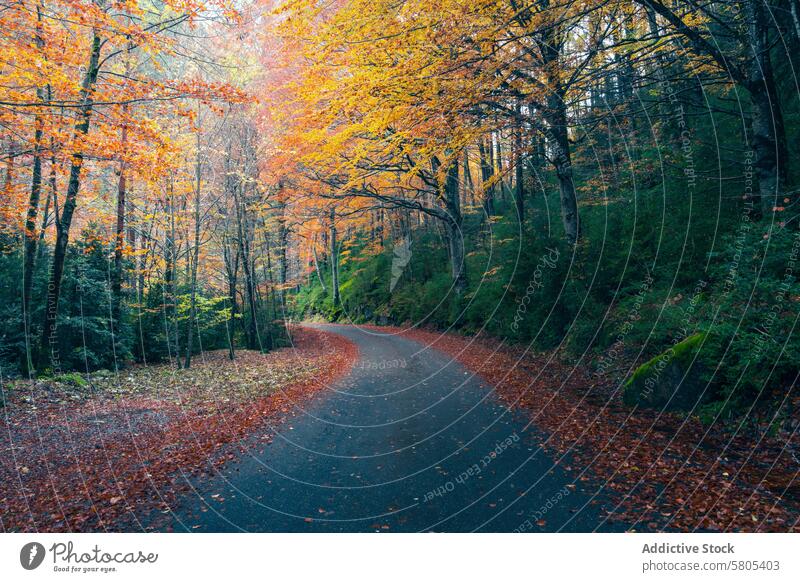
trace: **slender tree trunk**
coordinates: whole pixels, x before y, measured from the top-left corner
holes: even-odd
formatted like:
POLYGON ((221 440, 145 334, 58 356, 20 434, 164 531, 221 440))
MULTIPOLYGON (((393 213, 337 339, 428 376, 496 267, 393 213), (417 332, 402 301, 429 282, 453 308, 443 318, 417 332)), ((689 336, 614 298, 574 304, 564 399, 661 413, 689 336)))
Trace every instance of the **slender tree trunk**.
POLYGON ((800 40, 800 0, 789 0, 790 4, 790 9, 791 13, 794 32, 796 36, 796 39, 800 40))
POLYGON ((475 205, 475 187, 470 167, 469 158, 469 148, 465 146, 463 154, 463 171, 464 177, 465 201, 470 205, 475 205))
POLYGON ((491 158, 486 155, 491 156, 491 148, 488 152, 484 144, 484 139, 478 140, 479 156, 479 160, 481 171, 482 186, 484 198, 483 205, 484 211, 487 217, 494 215, 494 185, 489 183, 493 177, 493 168, 491 158))
POLYGON ((338 263, 337 234, 335 220, 335 212, 334 208, 330 208, 330 263, 332 278, 333 303, 334 307, 340 304, 340 297, 338 263))
MULTIPOLYGON (((40 349, 40 357, 43 364, 57 364, 57 330, 58 306, 71 224, 77 201, 81 180, 81 173, 84 159, 83 152, 79 149, 73 153, 67 190, 60 218, 57 222, 57 232, 50 279, 47 290, 43 331, 40 349)), ((82 103, 75 129, 76 136, 82 136, 88 133, 93 106, 93 91, 97 79, 101 46, 101 39, 95 30, 92 42, 89 63, 81 90, 82 103)))
POLYGON ((41 257, 41 247, 46 233, 46 229, 48 225, 50 216, 50 209, 52 196, 50 191, 48 191, 45 201, 38 235, 37 256, 41 257))
MULTIPOLYGON (((41 111, 37 110, 34 119, 34 138, 30 196, 27 210, 24 237, 25 237, 23 267, 23 294, 22 301, 23 307, 24 327, 26 338, 30 336, 30 314, 31 294, 39 237, 36 231, 36 221, 40 204, 42 181, 42 156, 43 122, 41 111)), ((37 22, 34 42, 41 51, 44 45, 44 41, 42 37, 41 23, 42 19, 41 6, 37 6, 37 22)), ((29 372, 33 371, 34 365, 32 355, 28 349, 26 356, 26 366, 29 372)), ((45 91, 40 86, 36 92, 38 100, 44 105, 45 99, 45 91)))
POLYGON ((169 350, 170 356, 175 358, 175 363, 179 367, 180 363, 179 336, 177 318, 177 251, 174 194, 174 186, 171 176, 167 182, 167 198, 169 218, 169 227, 166 234, 165 255, 165 314, 167 322, 167 341, 170 346, 169 350))
POLYGON ((513 158, 515 165, 515 183, 514 196, 518 218, 520 225, 524 224, 525 214, 524 193, 524 161, 523 146, 521 118, 522 112, 521 105, 518 104, 514 135, 514 146, 515 150, 513 158))
POLYGON ((566 123, 566 115, 564 103, 560 98, 551 98, 550 108, 551 114, 549 118, 551 122, 550 130, 551 134, 554 160, 553 160, 559 185, 561 213, 566 239, 571 244, 575 244, 580 239, 580 226, 577 202, 576 190, 574 185, 570 146, 568 138, 566 123))
MULTIPOLYGON (((49 191, 45 203, 39 235, 38 253, 38 257, 42 258, 44 248, 43 244, 50 221, 51 203, 54 220, 56 223, 59 219, 58 206, 57 177, 57 163, 54 154, 51 154, 50 162, 49 191)), ((51 151, 55 151, 55 142, 51 137, 51 151)), ((48 100, 49 98, 49 90, 48 92, 48 100)))
POLYGON ((546 70, 547 82, 550 92, 547 97, 545 116, 548 123, 548 139, 553 150, 553 162, 559 184, 561 215, 567 241, 571 244, 576 244, 580 237, 580 227, 576 193, 574 182, 567 122, 566 91, 561 79, 562 70, 559 66, 564 42, 563 38, 564 34, 559 24, 547 28, 543 34, 541 49, 546 70))
POLYGON ((499 196, 501 200, 505 201, 505 193, 506 193, 504 172, 503 167, 503 157, 500 132, 494 132, 490 134, 490 146, 492 149, 493 174, 498 176, 498 184, 499 196))
POLYGON ((280 291, 279 295, 283 314, 286 314, 286 287, 288 275, 287 244, 288 246, 288 232, 285 223, 285 209, 282 205, 279 209, 280 215, 278 218, 278 250, 280 262, 279 269, 279 277, 280 291))
POLYGON ((768 28, 763 0, 748 0, 748 36, 754 57, 750 62, 750 75, 748 87, 751 96, 753 147, 755 154, 755 169, 758 179, 762 211, 764 215, 771 215, 780 197, 786 189, 788 157, 784 121, 774 77, 769 51, 768 28))
POLYGON ((200 135, 198 131, 197 135, 196 152, 195 177, 196 182, 194 206, 194 234, 190 288, 190 315, 187 336, 187 342, 184 368, 188 369, 191 364, 194 331, 197 321, 197 313, 196 294, 200 241, 200 216, 201 174, 200 145, 200 135))
POLYGON ((266 256, 266 278, 270 288, 272 297, 271 303, 272 313, 271 322, 278 320, 276 292, 275 287, 275 282, 273 274, 273 266, 272 264, 270 238, 265 230, 264 237, 266 256))
POLYGON ((8 135, 8 140, 5 174, 3 188, 3 196, 0 200, 3 204, 10 205, 12 194, 12 185, 15 179, 16 172, 15 169, 15 160, 17 155, 15 142, 12 135, 8 135))
MULTIPOLYGON (((123 275, 123 256, 125 237, 126 204, 127 186, 126 166, 124 157, 127 140, 127 123, 123 122, 121 133, 122 154, 123 158, 120 160, 119 169, 117 195, 116 224, 114 255, 114 266, 111 285, 112 289, 113 307, 112 325, 118 334, 121 328, 122 281, 123 275)), ((127 115, 127 105, 123 105, 123 115, 127 115)))
POLYGON ((223 256, 225 263, 228 288, 228 294, 231 307, 228 323, 229 345, 229 359, 234 360, 235 356, 234 340, 236 316, 238 311, 236 294, 237 292, 237 285, 239 254, 238 245, 231 257, 231 250, 227 244, 227 235, 226 235, 223 248, 223 256))
POLYGON ((251 270, 250 247, 248 236, 249 232, 247 222, 245 202, 236 195, 236 188, 234 190, 237 218, 237 229, 239 249, 245 282, 245 297, 249 313, 249 318, 245 327, 248 349, 258 349, 257 310, 255 295, 255 288, 254 275, 251 270))
POLYGON ((316 236, 315 236, 311 246, 312 251, 312 255, 315 269, 319 282, 324 293, 328 292, 327 291, 326 286, 320 270, 318 258, 316 248, 316 236))
MULTIPOLYGON (((462 228, 463 220, 463 215, 461 210, 459 190, 459 164, 457 159, 453 159, 447 169, 444 188, 444 200, 447 211, 443 220, 448 247, 454 291, 459 296, 463 295, 467 288, 467 272, 465 260, 464 239, 462 228)), ((439 160, 434 157, 433 164, 433 170, 435 175, 441 165, 439 160)))
POLYGON ((26 320, 25 327, 27 331, 30 314, 30 300, 37 248, 39 238, 36 229, 36 224, 41 195, 42 177, 41 150, 41 142, 43 137, 42 122, 41 116, 37 115, 35 121, 33 159, 30 196, 28 204, 25 226, 24 264, 23 269, 23 312, 26 320))

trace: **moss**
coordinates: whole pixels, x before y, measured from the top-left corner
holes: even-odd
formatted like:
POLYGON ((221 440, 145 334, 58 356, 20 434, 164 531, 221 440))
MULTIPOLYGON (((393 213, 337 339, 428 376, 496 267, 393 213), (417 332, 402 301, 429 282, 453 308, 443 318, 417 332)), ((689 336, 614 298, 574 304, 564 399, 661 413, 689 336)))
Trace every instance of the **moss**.
POLYGON ((648 379, 662 373, 669 366, 675 365, 685 371, 691 367, 698 351, 707 337, 707 332, 698 332, 686 338, 671 348, 639 366, 625 384, 623 392, 623 399, 626 404, 632 405, 638 402, 643 386, 648 379))
POLYGON ((57 382, 71 384, 78 387, 84 387, 89 386, 87 382, 78 372, 73 372, 56 376, 53 380, 57 382))
POLYGON ((699 332, 688 337, 674 346, 672 360, 678 364, 687 366, 691 365, 697 353, 707 337, 708 332, 699 332))
POLYGON ((702 332, 691 335, 677 344, 672 348, 654 357, 637 368, 626 383, 625 388, 644 380, 651 376, 656 365, 661 361, 666 358, 669 363, 675 362, 680 365, 686 365, 691 364, 696 352, 706 337, 708 332, 702 332))

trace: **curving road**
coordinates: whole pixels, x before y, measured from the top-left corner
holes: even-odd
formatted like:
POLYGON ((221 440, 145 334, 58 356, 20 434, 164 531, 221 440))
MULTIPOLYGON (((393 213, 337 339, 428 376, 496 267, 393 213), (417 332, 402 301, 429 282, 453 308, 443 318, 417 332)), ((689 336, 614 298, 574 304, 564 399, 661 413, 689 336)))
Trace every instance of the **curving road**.
POLYGON ((591 497, 539 447, 542 437, 520 416, 509 411, 493 397, 491 389, 447 356, 408 339, 349 326, 320 326, 342 335, 359 345, 360 360, 349 374, 330 387, 301 412, 261 435, 253 435, 246 454, 224 466, 223 473, 194 480, 195 494, 185 495, 174 509, 169 526, 175 530, 208 531, 352 532, 375 531, 587 531, 620 528, 603 522, 601 503, 588 503, 591 497), (273 440, 264 445, 267 434, 273 440))

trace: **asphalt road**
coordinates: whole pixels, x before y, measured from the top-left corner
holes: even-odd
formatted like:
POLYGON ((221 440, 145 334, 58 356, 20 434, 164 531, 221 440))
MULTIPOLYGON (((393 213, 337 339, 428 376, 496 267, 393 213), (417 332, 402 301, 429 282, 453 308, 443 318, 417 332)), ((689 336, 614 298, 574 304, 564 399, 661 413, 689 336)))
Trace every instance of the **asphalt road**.
POLYGON ((603 523, 601 498, 590 504, 592 492, 553 462, 555 458, 538 447, 544 438, 522 416, 506 409, 487 386, 446 355, 399 336, 385 335, 351 326, 319 326, 347 337, 359 345, 360 360, 349 374, 324 391, 295 416, 252 437, 246 454, 226 464, 221 474, 193 479, 194 492, 181 497, 168 522, 158 524, 158 530, 171 526, 175 531, 386 532, 567 531, 619 530, 621 526, 603 523))

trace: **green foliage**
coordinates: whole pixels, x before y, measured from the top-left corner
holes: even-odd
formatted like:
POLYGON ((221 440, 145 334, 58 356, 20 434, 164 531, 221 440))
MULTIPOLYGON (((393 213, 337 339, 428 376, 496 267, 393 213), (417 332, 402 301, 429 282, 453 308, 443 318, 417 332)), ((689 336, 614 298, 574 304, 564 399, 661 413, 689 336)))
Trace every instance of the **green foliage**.
POLYGON ((629 405, 644 404, 660 408, 670 404, 678 408, 693 408, 704 388, 691 373, 695 368, 696 361, 707 336, 706 332, 694 334, 679 342, 670 349, 639 366, 624 385, 623 401, 629 405), (690 392, 689 397, 683 401, 673 402, 679 399, 679 394, 690 392))
MULTIPOLYGON (((122 322, 112 323, 110 277, 113 261, 109 249, 97 241, 91 226, 68 249, 60 299, 58 326, 57 360, 53 368, 38 371, 47 374, 58 374, 71 370, 89 370, 120 367, 131 359, 132 331, 124 322, 127 315, 124 305, 121 310, 122 322)), ((21 300, 22 260, 19 241, 0 257, 0 296, 4 299, 0 314, 0 324, 4 329, 0 344, 0 361, 9 373, 25 373, 28 350, 34 360, 44 316, 44 300, 48 282, 49 248, 44 247, 37 261, 37 268, 34 276, 27 334, 23 319, 21 300)))
POLYGON ((82 375, 76 372, 71 372, 73 373, 68 373, 59 375, 53 378, 53 381, 61 383, 69 384, 81 388, 86 387, 89 385, 82 375))
MULTIPOLYGON (((191 293, 189 287, 179 286, 177 295, 172 299, 165 286, 160 283, 149 288, 141 303, 132 305, 131 325, 136 327, 139 340, 135 346, 136 360, 154 363, 185 356, 186 344, 191 312, 191 293)), ((193 352, 228 348, 229 340, 235 342, 243 336, 241 325, 244 319, 241 314, 231 317, 232 307, 228 298, 224 296, 212 297, 205 294, 202 289, 196 292, 196 325, 194 332, 193 352)))
MULTIPOLYGON (((53 366, 37 371, 39 376, 44 375, 82 387, 83 378, 69 371, 113 370, 123 368, 135 360, 153 363, 184 355, 191 307, 191 295, 187 286, 179 284, 175 299, 170 302, 163 286, 157 282, 150 286, 139 303, 130 291, 124 291, 117 321, 112 320, 113 309, 110 279, 113 267, 113 253, 110 245, 103 244, 91 226, 68 249, 59 308, 57 358, 53 366)), ((0 363, 6 376, 25 374, 27 349, 34 361, 44 317, 44 300, 49 276, 50 248, 45 244, 38 259, 33 283, 29 329, 26 337, 21 302, 22 261, 21 242, 7 241, 5 252, 0 253, 0 320, 0 363)), ((230 326, 231 308, 227 297, 212 296, 199 289, 196 295, 197 319, 193 351, 227 348, 230 336, 235 342, 242 337, 240 314, 230 326)), ((265 336, 279 337, 282 331, 264 321, 260 328, 265 336)), ((124 265, 126 273, 131 265, 124 265)))
POLYGON ((683 378, 691 360, 698 359, 678 400, 685 404, 702 391, 697 413, 707 421, 721 416, 727 419, 744 413, 759 402, 768 410, 771 401, 783 394, 800 365, 800 343, 792 332, 800 299, 800 289, 787 264, 798 259, 798 234, 743 221, 745 207, 735 202, 723 207, 712 190, 701 187, 689 198, 676 180, 674 188, 654 187, 630 197, 582 207, 583 241, 574 249, 563 243, 553 201, 542 196, 528 200, 529 214, 522 231, 507 205, 498 201, 500 215, 491 222, 491 236, 477 214, 466 215, 465 233, 469 287, 463 298, 453 294, 446 247, 435 229, 415 231, 411 259, 394 289, 390 290, 392 248, 374 256, 362 251, 367 244, 356 245, 341 267, 341 307, 333 307, 329 285, 326 293, 314 278, 296 296, 296 316, 360 322, 394 323, 413 322, 470 333, 483 329, 490 334, 543 351, 561 347, 568 357, 588 356, 589 365, 612 348, 620 355, 645 362, 628 382, 628 402, 632 402, 633 385, 642 380, 659 356, 669 349, 674 382, 683 378))
POLYGON ((718 412, 725 416, 734 416, 739 411, 746 411, 774 398, 780 398, 792 384, 800 367, 800 343, 795 329, 800 301, 800 285, 796 275, 800 257, 800 232, 752 227, 737 235, 732 235, 715 259, 713 273, 715 282, 714 311, 707 316, 705 324, 711 333, 703 355, 708 367, 708 381, 719 387, 720 395, 725 404, 718 412))

